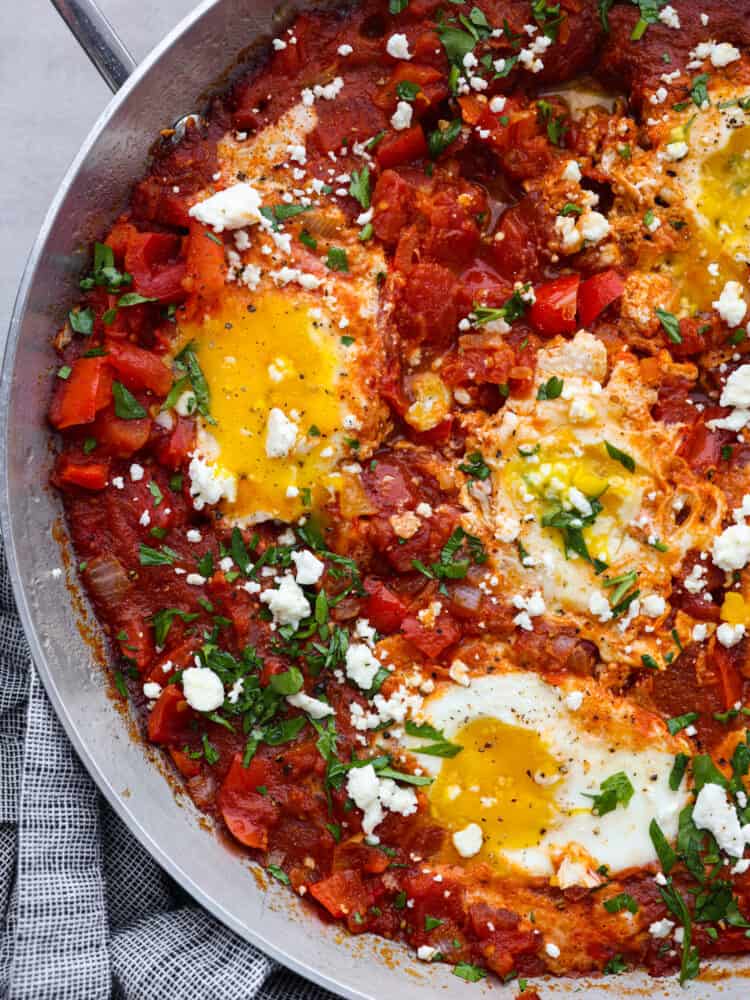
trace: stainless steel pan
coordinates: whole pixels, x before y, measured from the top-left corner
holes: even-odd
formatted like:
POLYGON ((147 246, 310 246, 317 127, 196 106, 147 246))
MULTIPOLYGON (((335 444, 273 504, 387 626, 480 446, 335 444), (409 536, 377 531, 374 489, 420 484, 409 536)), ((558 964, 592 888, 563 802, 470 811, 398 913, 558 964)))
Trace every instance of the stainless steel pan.
MULTIPOLYGON (((127 719, 111 704, 103 671, 79 630, 80 614, 63 579, 51 571, 61 566, 61 505, 47 485, 51 461, 49 434, 45 421, 53 353, 49 340, 76 296, 76 283, 92 239, 101 235, 126 202, 131 185, 146 169, 148 147, 160 129, 171 126, 187 113, 201 110, 202 96, 227 78, 219 75, 236 53, 268 41, 291 16, 291 8, 274 6, 274 0, 205 0, 138 68, 92 0, 52 0, 116 94, 86 140, 52 204, 31 255, 18 293, 4 360, 0 409, 3 421, 0 445, 2 528, 15 595, 36 668, 59 717, 82 760, 113 808, 159 863, 202 904, 237 934, 304 976, 344 996, 377 1000, 396 994, 405 1000, 427 1000, 437 994, 476 997, 499 988, 485 982, 470 987, 450 975, 448 967, 419 965, 400 948, 371 938, 349 939, 335 927, 324 925, 287 891, 274 884, 262 891, 249 871, 250 864, 202 826, 189 799, 177 797, 145 748, 132 738, 127 719)), ((684 994, 674 982, 656 982, 641 974, 607 979, 546 984, 544 996, 654 995, 673 998, 684 994)), ((747 997, 746 978, 740 974, 722 983, 696 983, 689 988, 690 997, 747 997)))

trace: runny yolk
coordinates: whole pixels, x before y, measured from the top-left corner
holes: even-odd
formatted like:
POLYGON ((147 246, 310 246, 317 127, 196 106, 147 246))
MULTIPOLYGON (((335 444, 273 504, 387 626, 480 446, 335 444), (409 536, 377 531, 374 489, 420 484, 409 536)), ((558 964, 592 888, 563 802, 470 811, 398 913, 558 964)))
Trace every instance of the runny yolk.
POLYGON ((697 207, 700 213, 705 217, 712 232, 723 247, 724 251, 732 257, 737 253, 747 255, 750 248, 750 127, 735 129, 725 145, 707 158, 703 164, 701 192, 697 207))
MULTIPOLYGON (((533 495, 539 502, 539 518, 561 508, 576 515, 577 511, 570 498, 582 494, 589 502, 595 499, 601 504, 602 509, 599 515, 592 507, 592 518, 583 520, 582 534, 592 557, 609 562, 617 545, 617 532, 613 535, 613 528, 620 527, 629 519, 627 515, 640 495, 630 473, 625 473, 622 466, 608 455, 604 443, 577 449, 578 454, 573 454, 571 445, 575 446, 576 442, 567 440, 567 434, 536 452, 520 452, 507 466, 506 475, 524 502, 524 495, 533 495)), ((551 527, 547 531, 556 544, 561 544, 559 531, 551 527)))
POLYGON ((750 127, 744 126, 733 131, 726 143, 702 161, 698 178, 698 193, 694 205, 699 227, 693 238, 690 249, 667 258, 665 264, 683 291, 682 307, 689 310, 710 309, 727 280, 746 281, 747 262, 750 257, 750 127))
POLYGON ((228 516, 240 518, 261 513, 290 522, 327 495, 326 486, 337 486, 332 470, 337 450, 335 437, 341 428, 342 408, 336 387, 339 376, 338 333, 322 318, 292 296, 271 293, 249 300, 236 292, 227 295, 223 307, 199 322, 181 325, 182 343, 191 342, 209 387, 212 424, 203 422, 203 430, 215 440, 214 454, 204 455, 220 472, 237 477, 237 498, 235 504, 223 504, 228 516), (278 407, 298 428, 296 440, 286 456, 269 457, 266 451, 269 411, 278 407))
POLYGON ((538 844, 555 815, 555 788, 560 776, 558 763, 548 750, 539 734, 530 729, 509 725, 493 718, 480 718, 467 723, 451 739, 464 748, 454 758, 445 760, 430 792, 431 811, 437 820, 453 831, 461 830, 471 823, 478 823, 483 831, 484 841, 480 859, 502 865, 502 851, 532 847, 538 844))

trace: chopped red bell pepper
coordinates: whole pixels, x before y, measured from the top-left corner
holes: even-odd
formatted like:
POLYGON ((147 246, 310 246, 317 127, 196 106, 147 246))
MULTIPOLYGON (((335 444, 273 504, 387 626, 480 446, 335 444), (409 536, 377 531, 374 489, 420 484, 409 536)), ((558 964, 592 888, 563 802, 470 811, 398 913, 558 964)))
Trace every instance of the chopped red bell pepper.
POLYGON ((560 276, 535 288, 535 300, 530 311, 530 321, 543 335, 552 336, 574 332, 577 326, 576 311, 580 278, 578 274, 560 276))
POLYGON ((594 275, 581 283, 578 296, 578 315, 580 325, 587 328, 610 304, 618 299, 623 294, 625 283, 622 277, 613 268, 594 275))

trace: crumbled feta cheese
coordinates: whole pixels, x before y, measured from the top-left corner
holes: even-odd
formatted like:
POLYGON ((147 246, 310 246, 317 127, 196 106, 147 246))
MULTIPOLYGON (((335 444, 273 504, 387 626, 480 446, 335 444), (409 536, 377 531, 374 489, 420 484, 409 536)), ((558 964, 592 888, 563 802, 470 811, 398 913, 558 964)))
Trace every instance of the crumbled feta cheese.
POLYGON ((745 628, 744 624, 740 624, 732 625, 727 623, 723 623, 716 629, 716 637, 720 644, 726 648, 732 648, 741 641, 745 634, 745 628))
POLYGON ((576 160, 568 160, 562 173, 562 179, 575 183, 581 182, 582 174, 579 165, 576 160))
POLYGON ((347 794, 363 812, 362 830, 366 835, 377 842, 377 838, 372 838, 375 829, 383 819, 385 809, 406 816, 411 815, 417 811, 417 800, 414 790, 400 787, 391 779, 379 779, 372 764, 359 768, 353 768, 349 773, 347 780, 347 794))
POLYGON ((558 946, 552 942, 547 942, 545 945, 545 951, 547 955, 553 958, 558 958, 560 955, 560 950, 558 946))
POLYGON ((489 104, 490 111, 494 113, 500 113, 504 110, 506 103, 506 97, 498 95, 491 98, 489 104))
POLYGON ((407 60, 411 60, 412 56, 409 51, 408 44, 408 40, 405 34, 401 33, 396 33, 390 36, 386 45, 386 50, 389 55, 396 59, 407 60))
POLYGON ((405 101, 399 101, 396 110, 390 120, 393 127, 396 131, 408 129, 412 123, 413 109, 411 104, 405 101))
POLYGON ((143 693, 145 697, 151 700, 155 700, 159 698, 162 692, 162 686, 156 682, 150 681, 143 684, 143 693))
POLYGON ((325 569, 325 563, 314 556, 309 550, 304 550, 300 552, 293 552, 291 557, 296 567, 296 580, 299 585, 311 585, 317 583, 320 579, 325 569))
POLYGON ((202 456, 193 454, 188 470, 190 481, 190 492, 194 508, 200 511, 207 505, 217 504, 224 497, 230 502, 236 501, 236 478, 231 474, 223 471, 217 467, 209 464, 202 456))
POLYGON ((676 30, 679 30, 681 26, 679 16, 676 10, 671 5, 667 5, 659 12, 658 17, 661 22, 667 26, 676 30))
POLYGON ((666 918, 652 922, 649 926, 649 932, 651 936, 657 939, 662 939, 668 937, 671 933, 675 926, 674 922, 666 918))
POLYGON ((220 233, 227 229, 234 230, 259 223, 262 218, 260 213, 261 197, 258 191, 249 184, 242 182, 225 189, 195 205, 189 211, 189 215, 206 225, 211 226, 216 233, 220 233))
POLYGON ((140 464, 134 463, 130 467, 130 475, 131 481, 136 482, 140 481, 144 478, 145 470, 140 464))
POLYGON ((664 614, 666 607, 666 602, 662 596, 655 594, 650 594, 642 599, 641 604, 642 613, 651 618, 657 618, 664 614))
POLYGON ((729 799, 724 788, 714 783, 706 783, 702 787, 696 799, 692 818, 697 828, 707 830, 714 836, 720 849, 726 853, 736 858, 742 857, 746 844, 750 839, 750 825, 741 827, 736 809, 729 799))
POLYGON ((455 659, 452 663, 449 669, 449 677, 456 683, 465 687, 469 687, 471 682, 469 671, 467 665, 459 659, 455 659))
POLYGON ((146 527, 150 524, 151 519, 150 514, 148 510, 144 510, 141 515, 139 519, 139 525, 146 527))
POLYGON ((740 51, 733 45, 726 42, 714 44, 710 56, 710 60, 713 66, 717 68, 721 68, 741 58, 740 51))
POLYGON ((271 458, 277 458, 286 457, 293 448, 298 432, 298 425, 291 420, 279 408, 275 407, 269 411, 267 423, 267 431, 265 449, 267 456, 271 458))
POLYGON ((708 630, 706 624, 700 623, 693 626, 691 635, 694 642, 702 642, 707 638, 708 630))
POLYGON ((193 544, 199 544, 202 540, 202 536, 201 532, 196 529, 189 529, 186 534, 187 541, 193 544))
POLYGON ((578 228, 585 241, 593 244, 597 244, 609 234, 610 228, 608 221, 601 213, 594 211, 588 211, 581 216, 578 223, 578 228))
POLYGON ((712 549, 712 558, 716 566, 728 572, 741 569, 750 561, 750 527, 746 524, 733 524, 725 529, 722 533, 713 540, 712 549))
POLYGON ((288 704, 305 712, 313 719, 318 720, 334 714, 334 710, 330 705, 303 692, 288 696, 286 700, 288 704))
POLYGON ((345 57, 349 55, 353 52, 353 47, 348 44, 343 44, 338 47, 337 51, 339 55, 345 57))
POLYGON ((182 678, 183 693, 188 704, 198 712, 211 712, 219 708, 224 703, 224 688, 221 680, 217 674, 209 668, 201 667, 189 667, 183 671, 182 678))
POLYGON ((739 282, 732 280, 726 282, 718 300, 712 302, 713 307, 729 327, 736 327, 741 323, 747 311, 747 305, 743 297, 743 289, 739 282))
POLYGON ((375 657, 369 647, 363 643, 350 643, 345 656, 346 670, 346 676, 353 681, 363 690, 369 690, 372 686, 375 677, 381 667, 380 663, 375 657))
POLYGON ((481 850, 483 842, 483 836, 481 828, 477 823, 471 823, 463 829, 453 833, 452 840, 455 847, 460 856, 464 858, 470 858, 476 855, 481 850))
POLYGON ((417 950, 417 956, 420 961, 430 962, 439 951, 435 948, 428 945, 421 945, 417 950))
POLYGON ((302 619, 308 617, 311 613, 311 607, 303 591, 291 575, 287 573, 279 583, 277 589, 270 589, 263 592, 260 596, 260 601, 268 606, 276 624, 285 625, 291 625, 296 629, 302 619))

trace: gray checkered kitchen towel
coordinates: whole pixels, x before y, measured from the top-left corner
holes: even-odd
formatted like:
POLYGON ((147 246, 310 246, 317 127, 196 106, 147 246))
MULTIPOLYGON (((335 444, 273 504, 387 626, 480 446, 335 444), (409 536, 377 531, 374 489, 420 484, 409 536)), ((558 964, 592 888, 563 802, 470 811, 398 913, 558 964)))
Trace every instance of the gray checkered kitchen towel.
POLYGON ((325 1000, 332 996, 288 972, 231 932, 193 902, 141 847, 102 798, 71 747, 35 673, 13 600, 5 560, 0 546, 0 904, 3 920, 0 941, 0 997, 16 1000, 222 1000, 325 1000))

